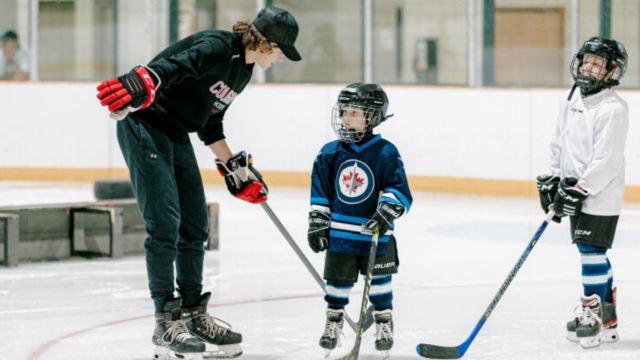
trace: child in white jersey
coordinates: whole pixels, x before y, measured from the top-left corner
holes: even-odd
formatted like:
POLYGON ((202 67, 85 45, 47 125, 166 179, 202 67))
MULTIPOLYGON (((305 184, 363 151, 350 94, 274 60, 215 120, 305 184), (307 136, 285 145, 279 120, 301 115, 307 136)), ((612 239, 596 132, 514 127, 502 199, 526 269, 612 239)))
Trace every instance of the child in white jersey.
POLYGON ((585 42, 575 55, 571 67, 571 72, 575 83, 558 116, 556 132, 551 145, 551 175, 541 175, 537 179, 542 208, 547 211, 551 205, 558 216, 553 219, 559 222, 561 217, 569 216, 572 239, 581 254, 583 294, 576 309, 575 318, 567 323, 568 339, 579 343, 585 348, 598 346, 602 342, 617 342, 617 318, 615 308, 615 291, 610 263, 606 253, 612 246, 623 199, 625 180, 625 165, 624 152, 629 120, 627 103, 610 88, 618 85, 625 72, 627 63, 627 52, 619 41, 594 37, 585 42), (573 96, 577 87, 581 90, 579 96, 573 96))

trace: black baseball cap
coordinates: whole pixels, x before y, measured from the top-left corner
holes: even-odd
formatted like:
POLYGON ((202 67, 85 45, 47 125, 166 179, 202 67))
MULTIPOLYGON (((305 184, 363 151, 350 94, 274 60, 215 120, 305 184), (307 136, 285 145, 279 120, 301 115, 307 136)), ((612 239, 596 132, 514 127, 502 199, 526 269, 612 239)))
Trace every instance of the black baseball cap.
POLYGON ((301 56, 294 46, 294 43, 298 35, 299 29, 297 22, 292 14, 285 10, 271 6, 267 6, 259 12, 253 23, 253 24, 268 40, 277 44, 287 58, 293 61, 297 61, 301 60, 301 56))
POLYGON ((17 41, 18 39, 17 33, 16 32, 11 30, 8 30, 2 35, 1 40, 3 41, 12 40, 17 41))

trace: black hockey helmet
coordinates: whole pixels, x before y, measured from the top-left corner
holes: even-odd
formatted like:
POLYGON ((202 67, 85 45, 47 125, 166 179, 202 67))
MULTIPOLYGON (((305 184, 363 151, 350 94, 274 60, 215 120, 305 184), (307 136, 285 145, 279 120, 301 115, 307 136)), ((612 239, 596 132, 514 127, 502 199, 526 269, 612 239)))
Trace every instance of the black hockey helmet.
POLYGON ((595 93, 604 88, 608 88, 619 85, 622 78, 626 72, 628 56, 625 48, 619 41, 597 37, 592 37, 584 43, 575 55, 571 64, 571 73, 576 85, 581 88, 583 94, 587 95, 595 93), (607 71, 601 80, 589 75, 583 75, 581 71, 585 54, 593 54, 604 58, 607 62, 605 66, 607 71))
POLYGON ((336 134, 343 142, 354 143, 363 139, 366 135, 371 134, 373 129, 381 123, 394 115, 386 115, 389 101, 385 92, 379 84, 356 83, 352 83, 340 91, 337 102, 332 111, 332 126, 336 134), (345 108, 354 108, 363 110, 366 121, 366 127, 362 130, 349 129, 344 126, 343 117, 345 108))

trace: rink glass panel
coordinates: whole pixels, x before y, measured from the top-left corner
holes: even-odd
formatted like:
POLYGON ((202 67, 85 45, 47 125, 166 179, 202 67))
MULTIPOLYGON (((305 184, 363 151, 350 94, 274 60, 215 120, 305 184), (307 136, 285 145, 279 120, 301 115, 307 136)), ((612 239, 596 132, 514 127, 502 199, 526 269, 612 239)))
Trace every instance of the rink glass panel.
MULTIPOLYGON (((590 37, 607 33, 624 43, 630 56, 629 67, 621 87, 639 87, 640 68, 633 65, 640 49, 640 3, 636 0, 392 0, 295 1, 273 0, 263 2, 290 10, 297 18, 301 29, 296 45, 304 58, 301 62, 284 62, 263 74, 257 70, 253 82, 334 83, 342 84, 364 80, 364 40, 370 31, 372 40, 372 81, 383 83, 484 86, 541 86, 568 87, 572 82, 568 69, 572 56, 580 44, 590 37), (554 30, 532 34, 525 31, 547 22, 552 16, 554 30), (371 6, 372 28, 364 27, 365 6, 371 6), (520 12, 522 20, 505 20, 504 13, 520 12), (547 76, 530 76, 532 66, 547 76), (536 60, 540 57, 553 59, 546 63, 536 60), (520 60, 502 61, 514 56, 520 60)), ((149 1, 87 0, 48 1, 9 0, 0 2, 0 31, 15 30, 32 60, 32 80, 99 80, 128 71, 134 65, 147 62, 169 44, 174 32, 178 40, 203 29, 216 28, 229 30, 236 20, 255 18, 260 3, 253 0, 171 0, 149 1)))

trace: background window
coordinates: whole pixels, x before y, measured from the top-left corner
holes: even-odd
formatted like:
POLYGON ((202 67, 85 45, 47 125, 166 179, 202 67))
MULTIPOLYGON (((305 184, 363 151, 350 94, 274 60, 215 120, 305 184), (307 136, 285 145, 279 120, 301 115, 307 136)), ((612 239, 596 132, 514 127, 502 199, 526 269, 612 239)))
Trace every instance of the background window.
POLYGON ((629 55, 629 60, 626 74, 622 80, 621 87, 632 88, 640 87, 640 14, 640 2, 636 0, 614 0, 611 5, 611 34, 613 38, 623 43, 629 55))
POLYGON ((346 83, 361 81, 362 77, 362 12, 360 0, 301 0, 293 1, 275 0, 272 5, 286 9, 294 15, 300 25, 300 31, 296 44, 303 60, 299 62, 285 61, 267 72, 267 81, 280 82, 301 82, 346 83))
POLYGON ((17 31, 17 19, 16 15, 18 10, 18 0, 6 0, 0 2, 0 32, 3 33, 9 29, 17 31))
POLYGON ((559 86, 566 82, 568 72, 566 67, 565 50, 566 46, 565 31, 565 12, 563 7, 512 7, 500 6, 495 9, 494 71, 495 85, 542 86, 559 86))
POLYGON ((200 31, 211 29, 216 29, 232 31, 232 27, 237 21, 244 20, 252 20, 257 13, 255 0, 193 0, 191 1, 180 1, 179 26, 179 39, 183 38, 200 31))
POLYGON ((374 27, 373 31, 374 61, 374 81, 385 83, 459 84, 467 84, 467 33, 468 29, 467 18, 467 0, 432 1, 412 0, 375 0, 374 5, 374 27))
POLYGON ((640 2, 636 0, 375 0, 369 2, 358 0, 165 0, 143 1, 100 0, 4 0, 0 2, 0 32, 14 29, 29 60, 31 78, 42 80, 98 80, 126 72, 137 64, 146 63, 171 43, 205 29, 220 29, 229 31, 237 20, 252 20, 263 3, 285 8, 295 15, 300 25, 300 32, 296 45, 304 59, 300 62, 286 61, 265 73, 257 68, 252 82, 333 83, 342 84, 364 80, 364 72, 371 70, 373 81, 383 83, 506 86, 570 86, 573 82, 568 70, 573 54, 583 42, 593 36, 610 36, 622 42, 627 48, 630 60, 622 87, 640 87, 640 69, 637 65, 640 46, 640 2), (365 32, 371 31, 372 47, 372 67, 364 70, 365 32), (365 29, 363 20, 367 3, 371 5, 372 29, 365 29), (30 19, 39 19, 36 25, 30 19))
POLYGON ((38 29, 38 67, 40 80, 86 80, 99 79, 111 76, 117 71, 116 60, 117 52, 115 38, 115 20, 116 0, 70 0, 66 1, 39 1, 38 29))

